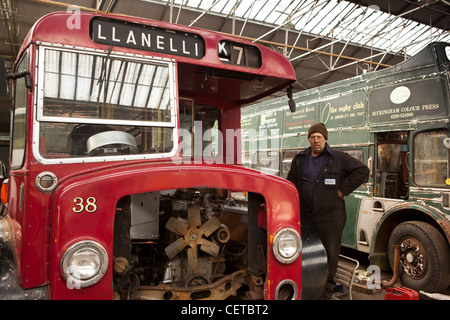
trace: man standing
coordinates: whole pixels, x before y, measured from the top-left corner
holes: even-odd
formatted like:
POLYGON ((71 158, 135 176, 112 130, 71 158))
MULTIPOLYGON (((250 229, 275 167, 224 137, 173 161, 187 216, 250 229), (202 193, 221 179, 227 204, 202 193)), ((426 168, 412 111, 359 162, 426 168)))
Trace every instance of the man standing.
POLYGON ((315 123, 308 131, 309 148, 301 151, 294 157, 287 179, 295 184, 299 192, 301 219, 302 226, 310 225, 320 238, 327 253, 328 263, 328 277, 323 298, 330 299, 333 293, 335 285, 334 279, 337 269, 341 244, 342 233, 346 220, 346 214, 344 198, 368 179, 369 170, 366 165, 348 154, 331 148, 327 143, 328 132, 324 123, 315 123))

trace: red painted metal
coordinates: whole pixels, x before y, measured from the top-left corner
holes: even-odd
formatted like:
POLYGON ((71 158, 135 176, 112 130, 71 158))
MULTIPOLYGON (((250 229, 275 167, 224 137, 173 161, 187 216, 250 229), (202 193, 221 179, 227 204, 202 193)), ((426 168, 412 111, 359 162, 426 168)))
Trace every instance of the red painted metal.
POLYGON ((152 25, 173 30, 198 34, 204 38, 206 53, 202 59, 195 59, 184 57, 158 53, 150 53, 140 50, 125 48, 115 45, 114 50, 118 52, 124 52, 134 54, 140 54, 163 57, 171 59, 175 59, 180 63, 227 70, 239 71, 246 75, 250 74, 273 77, 287 80, 279 89, 284 88, 288 84, 296 80, 295 73, 290 62, 280 54, 264 46, 245 40, 225 34, 179 25, 172 24, 162 21, 157 21, 134 17, 116 15, 112 14, 103 14, 79 13, 80 28, 68 29, 67 22, 70 15, 65 12, 49 14, 38 21, 25 39, 19 55, 31 43, 35 43, 39 41, 74 46, 104 50, 108 50, 109 46, 101 44, 94 43, 90 36, 90 22, 93 17, 105 17, 113 19, 119 19, 123 21, 128 21, 150 26, 152 25), (247 44, 258 47, 263 58, 261 68, 247 68, 235 65, 227 64, 220 61, 217 54, 217 45, 220 40, 228 40, 247 44))
POLYGON ((400 287, 396 288, 390 288, 386 289, 385 300, 419 300, 419 296, 417 292, 416 291, 409 288, 403 287, 400 287))
MULTIPOLYGON (((300 232, 298 193, 294 186, 285 180, 234 165, 176 164, 169 160, 158 159, 108 162, 46 165, 36 160, 32 151, 34 122, 36 118, 35 101, 35 90, 28 93, 27 134, 24 166, 17 170, 10 170, 9 185, 8 214, 13 223, 19 278, 22 288, 30 288, 49 285, 49 298, 56 299, 112 299, 112 251, 115 205, 122 196, 138 193, 189 187, 208 186, 227 189, 244 190, 261 194, 265 197, 268 226, 267 250, 272 251, 271 241, 276 232, 288 226, 300 232), (60 260, 67 247, 80 240, 94 240, 103 245, 109 253, 109 265, 107 273, 96 285, 80 290, 68 288, 60 272, 60 260), (36 176, 43 171, 52 171, 58 178, 58 187, 48 194, 38 190, 35 185, 36 176), (98 209, 95 213, 73 213, 75 197, 96 197, 98 209)), ((155 21, 138 18, 86 13, 80 13, 80 28, 67 30, 68 13, 54 13, 44 17, 37 22, 26 38, 20 52, 28 50, 30 57, 30 70, 36 82, 36 44, 40 42, 102 50, 108 50, 108 46, 94 43, 89 36, 91 18, 100 16, 199 34, 205 39, 206 53, 203 59, 197 59, 153 53, 118 47, 114 47, 114 51, 140 55, 155 56, 176 60, 179 80, 184 76, 181 72, 200 70, 205 67, 276 79, 272 92, 284 88, 295 80, 295 74, 290 63, 278 53, 253 43, 218 33, 155 21), (223 64, 217 57, 217 42, 226 39, 258 46, 262 56, 262 66, 258 69, 223 64)), ((301 288, 301 258, 289 265, 280 264, 272 254, 268 254, 267 280, 265 295, 267 299, 274 299, 276 285, 283 279, 291 279, 301 288)), ((236 89, 230 87, 216 104, 222 114, 221 130, 240 128, 240 104, 245 101, 230 98, 229 93, 236 89)), ((240 161, 240 141, 235 144, 233 163, 240 161)), ((197 92, 190 92, 198 101, 211 102, 211 98, 203 97, 197 92)))
MULTIPOLYGON (((57 188, 53 198, 51 248, 52 256, 50 262, 51 283, 55 284, 52 288, 52 297, 93 299, 100 298, 112 298, 112 268, 108 268, 108 274, 98 283, 91 287, 80 290, 69 290, 59 271, 59 262, 64 250, 77 241, 84 239, 97 241, 105 247, 110 254, 112 250, 112 242, 114 218, 114 206, 120 198, 128 194, 200 186, 224 188, 238 188, 262 194, 266 200, 268 223, 268 247, 271 251, 271 241, 275 233, 283 228, 288 227, 294 228, 300 233, 298 214, 298 198, 296 188, 285 180, 276 177, 264 175, 238 166, 218 165, 175 165, 171 163, 150 165, 146 164, 140 164, 124 167, 111 168, 76 176, 65 181, 57 188), (72 210, 74 197, 86 197, 92 196, 97 198, 98 212, 74 214, 72 210)), ((276 286, 281 280, 288 278, 299 284, 301 283, 301 258, 289 265, 280 264, 270 253, 268 263, 268 279, 266 291, 266 298, 270 299, 274 297, 276 286)))

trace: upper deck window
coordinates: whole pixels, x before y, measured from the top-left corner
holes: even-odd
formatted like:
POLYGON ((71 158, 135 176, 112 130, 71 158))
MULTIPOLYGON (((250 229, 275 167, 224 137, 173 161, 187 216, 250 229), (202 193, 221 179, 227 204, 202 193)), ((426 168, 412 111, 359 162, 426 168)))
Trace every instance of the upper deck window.
POLYGON ((73 50, 66 51, 59 48, 43 47, 39 52, 39 89, 38 109, 39 131, 39 154, 45 159, 103 156, 130 154, 168 153, 173 150, 173 129, 176 123, 176 114, 173 103, 173 65, 165 61, 140 59, 97 52, 73 50))
POLYGON ((44 64, 44 95, 43 116, 55 117, 135 121, 146 121, 171 123, 171 114, 169 88, 169 68, 167 64, 145 63, 132 61, 104 56, 99 56, 76 52, 68 52, 47 49, 45 53, 44 64))

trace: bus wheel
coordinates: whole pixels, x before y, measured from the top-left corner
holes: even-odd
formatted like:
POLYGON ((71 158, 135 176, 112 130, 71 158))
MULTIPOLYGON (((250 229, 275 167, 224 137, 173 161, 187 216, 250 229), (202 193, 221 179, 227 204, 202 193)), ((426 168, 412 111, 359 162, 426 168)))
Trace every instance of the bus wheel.
POLYGON ((399 224, 393 231, 390 237, 388 250, 391 267, 393 266, 394 245, 400 245, 400 278, 403 286, 408 287, 417 291, 422 290, 426 292, 441 292, 447 289, 450 284, 450 252, 449 247, 446 241, 439 231, 427 223, 419 221, 410 221, 399 224))

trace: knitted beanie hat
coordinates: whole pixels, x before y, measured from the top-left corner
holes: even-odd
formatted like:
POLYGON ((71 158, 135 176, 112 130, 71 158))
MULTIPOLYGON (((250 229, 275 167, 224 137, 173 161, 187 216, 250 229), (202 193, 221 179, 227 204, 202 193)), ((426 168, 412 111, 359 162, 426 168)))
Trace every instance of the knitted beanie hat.
POLYGON ((322 134, 325 138, 327 141, 328 137, 328 132, 326 127, 324 123, 316 123, 310 127, 308 131, 308 139, 312 133, 318 132, 322 134))

